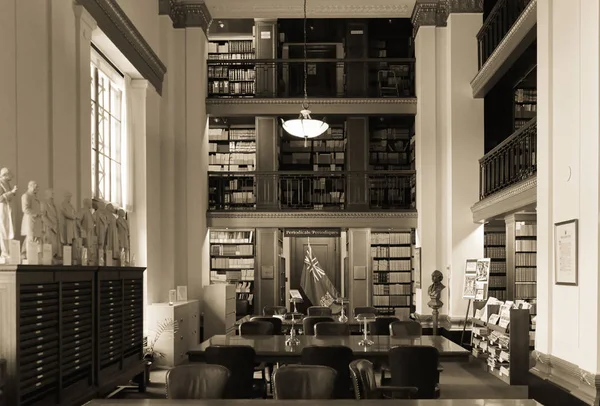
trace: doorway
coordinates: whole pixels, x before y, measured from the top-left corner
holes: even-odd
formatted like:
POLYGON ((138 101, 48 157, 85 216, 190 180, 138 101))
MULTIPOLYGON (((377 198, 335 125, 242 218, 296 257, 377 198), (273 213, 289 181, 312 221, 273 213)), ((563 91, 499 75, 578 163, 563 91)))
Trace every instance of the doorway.
MULTIPOLYGON (((321 267, 336 289, 341 293, 341 284, 340 247, 340 237, 310 237, 310 244, 314 256, 318 260, 321 267)), ((304 260, 309 240, 307 237, 291 237, 290 264, 290 289, 296 289, 300 291, 303 297, 303 303, 298 303, 297 310, 306 315, 306 309, 312 305, 320 305, 317 303, 311 303, 309 299, 305 296, 301 288, 301 278, 304 265, 304 260)))

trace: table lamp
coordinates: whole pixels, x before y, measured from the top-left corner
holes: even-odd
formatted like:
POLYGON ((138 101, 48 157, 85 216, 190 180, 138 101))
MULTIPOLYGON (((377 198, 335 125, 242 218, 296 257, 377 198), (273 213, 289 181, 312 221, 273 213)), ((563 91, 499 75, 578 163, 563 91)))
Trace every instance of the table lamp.
POLYGON ((363 339, 358 342, 358 345, 363 346, 369 346, 374 344, 374 342, 368 338, 368 322, 375 321, 376 319, 376 315, 371 313, 361 313, 356 316, 356 320, 360 322, 364 322, 363 332, 364 334, 363 339))

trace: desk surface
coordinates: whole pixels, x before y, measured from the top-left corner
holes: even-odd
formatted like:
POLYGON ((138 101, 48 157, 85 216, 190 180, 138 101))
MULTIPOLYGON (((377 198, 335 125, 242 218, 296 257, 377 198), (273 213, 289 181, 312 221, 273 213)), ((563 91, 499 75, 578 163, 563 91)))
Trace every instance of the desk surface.
MULTIPOLYGON (((357 400, 281 400, 277 401, 260 399, 250 400, 174 400, 160 399, 138 400, 121 400, 111 399, 109 400, 93 400, 87 405, 92 406, 112 406, 116 405, 131 406, 174 406, 178 405, 211 406, 268 406, 273 404, 288 406, 357 406, 357 400)), ((542 406, 534 400, 484 400, 480 399, 466 400, 462 399, 456 400, 447 400, 439 399, 437 400, 360 400, 360 406, 379 406, 383 405, 390 406, 394 405, 407 406, 542 406)))
POLYGON ((432 346, 438 349, 440 356, 469 356, 470 352, 442 336, 423 336, 407 338, 399 338, 388 336, 369 336, 374 344, 367 347, 361 346, 357 343, 362 339, 362 336, 336 336, 322 337, 306 336, 302 335, 298 336, 300 343, 294 346, 286 346, 285 341, 288 337, 283 335, 267 336, 232 336, 218 335, 189 350, 188 354, 195 355, 204 353, 205 349, 212 345, 244 345, 253 347, 258 355, 280 355, 285 356, 300 355, 304 347, 311 345, 342 345, 351 348, 355 355, 363 354, 367 355, 382 355, 387 353, 391 347, 406 345, 419 345, 432 346))
MULTIPOLYGON (((257 316, 251 315, 247 315, 235 321, 236 326, 238 326, 247 321, 248 321, 257 316)), ((361 326, 365 323, 356 320, 356 319, 349 317, 347 322, 345 324, 352 326, 361 326)), ((301 328, 303 323, 303 318, 308 316, 302 316, 301 318, 297 318, 293 321, 295 325, 301 328)), ((292 319, 282 319, 282 325, 288 327, 292 325, 292 319)), ((334 322, 338 322, 339 315, 331 316, 334 322)), ((279 317, 273 316, 277 318, 279 317)))

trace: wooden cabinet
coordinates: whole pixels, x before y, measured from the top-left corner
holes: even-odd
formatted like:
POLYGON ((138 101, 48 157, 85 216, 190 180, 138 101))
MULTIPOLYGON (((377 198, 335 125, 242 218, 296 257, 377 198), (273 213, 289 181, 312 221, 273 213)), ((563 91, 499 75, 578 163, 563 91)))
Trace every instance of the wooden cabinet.
POLYGON ((236 307, 236 296, 235 285, 223 284, 212 284, 204 287, 204 341, 215 335, 235 335, 236 307))
POLYGON ((143 268, 28 266, 0 266, 0 352, 6 359, 6 401, 7 405, 28 406, 78 405, 132 378, 143 370, 143 268))
POLYGON ((158 366, 170 367, 178 365, 187 361, 187 351, 193 346, 199 343, 199 302, 195 300, 183 302, 178 302, 171 305, 167 303, 155 303, 148 307, 147 322, 151 340, 157 333, 157 328, 162 324, 168 324, 170 327, 161 334, 155 345, 154 349, 165 356, 155 359, 158 366))

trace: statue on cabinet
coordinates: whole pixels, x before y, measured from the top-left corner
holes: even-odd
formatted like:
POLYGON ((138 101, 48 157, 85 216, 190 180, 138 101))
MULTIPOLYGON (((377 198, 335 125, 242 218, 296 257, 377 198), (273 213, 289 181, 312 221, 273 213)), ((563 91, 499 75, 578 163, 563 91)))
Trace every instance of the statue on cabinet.
POLYGON ((76 234, 77 227, 76 223, 77 219, 77 213, 73 206, 71 202, 72 195, 69 191, 64 194, 64 199, 61 205, 61 230, 62 240, 63 244, 68 245, 72 245, 77 237, 77 232, 76 234))
POLYGON ((117 228, 119 244, 119 250, 125 250, 126 253, 128 253, 130 248, 130 234, 129 225, 123 209, 119 209, 118 211, 117 224, 117 228))
POLYGON ((2 168, 0 171, 0 256, 6 260, 9 256, 9 252, 10 240, 14 239, 14 228, 12 216, 12 199, 16 194, 17 186, 11 186, 12 174, 7 168, 2 168))
POLYGON ((37 253, 30 253, 28 246, 32 243, 39 244, 41 242, 42 232, 42 223, 40 202, 37 195, 38 189, 38 184, 34 181, 30 181, 26 192, 22 195, 21 200, 23 215, 21 226, 21 235, 25 237, 21 253, 23 259, 27 259, 27 257, 37 253))
POLYGON ((80 231, 80 234, 83 240, 83 246, 89 249, 92 243, 93 238, 95 235, 95 229, 96 225, 92 205, 92 200, 88 198, 83 200, 82 208, 78 214, 78 227, 80 231))
POLYGON ((119 240, 117 228, 117 219, 115 216, 115 210, 113 205, 109 203, 106 206, 106 210, 108 222, 107 224, 106 243, 106 251, 111 250, 113 259, 119 258, 119 240))
POLYGON ((59 250, 61 240, 60 225, 60 215, 54 201, 54 191, 48 188, 45 192, 45 198, 41 203, 42 225, 43 243, 52 245, 52 258, 58 258, 61 256, 60 249, 59 250))
POLYGON ((440 301, 441 293, 445 286, 442 282, 443 278, 443 274, 439 270, 435 270, 432 274, 432 285, 429 285, 428 292, 430 299, 428 306, 433 309, 435 308, 439 309, 443 306, 443 302, 440 301))
POLYGON ((94 199, 93 203, 94 213, 94 217, 96 228, 96 232, 98 249, 104 250, 106 246, 106 242, 108 222, 108 218, 105 211, 103 202, 94 199))

